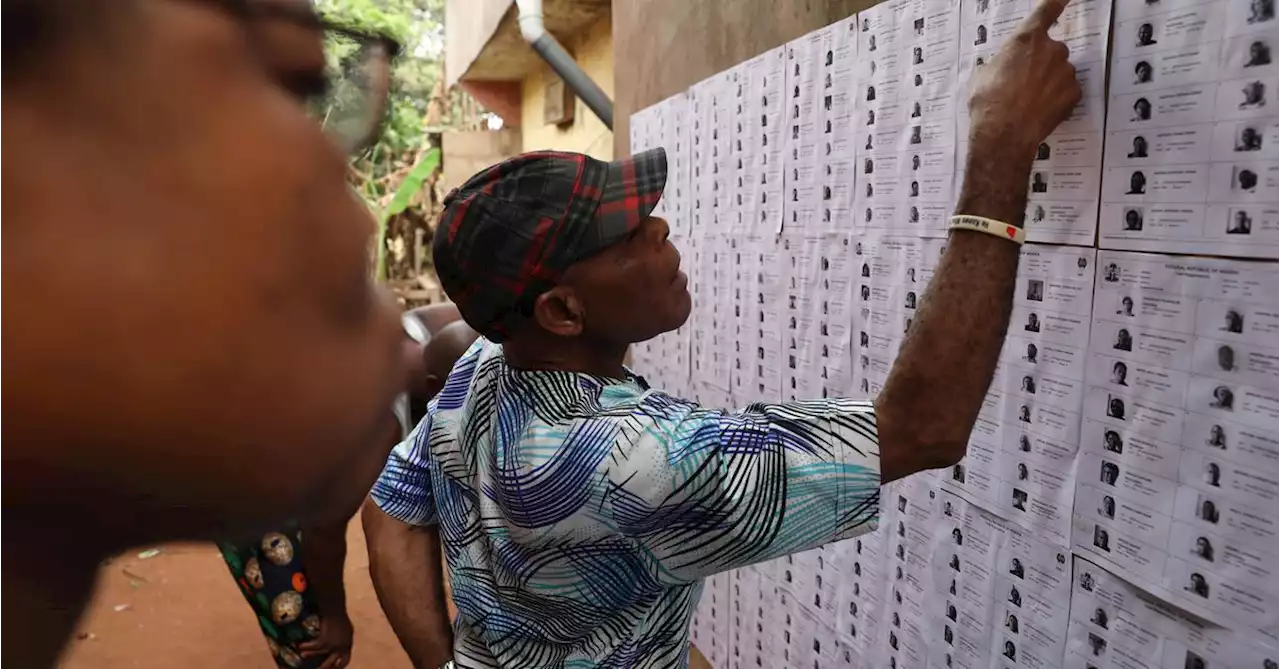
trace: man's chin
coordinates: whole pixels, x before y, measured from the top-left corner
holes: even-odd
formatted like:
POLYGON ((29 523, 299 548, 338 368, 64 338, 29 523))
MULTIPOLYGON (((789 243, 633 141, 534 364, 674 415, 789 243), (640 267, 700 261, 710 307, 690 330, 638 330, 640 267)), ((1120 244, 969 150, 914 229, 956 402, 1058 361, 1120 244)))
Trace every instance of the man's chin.
POLYGON ((684 326, 688 321, 692 312, 692 299, 690 294, 687 290, 683 290, 676 306, 675 312, 678 317, 674 325, 667 331, 672 331, 684 326))
POLYGON ((680 302, 664 312, 670 314, 670 318, 663 318, 659 328, 651 336, 633 343, 640 343, 674 331, 684 326, 688 321, 692 311, 691 297, 686 290, 680 302))

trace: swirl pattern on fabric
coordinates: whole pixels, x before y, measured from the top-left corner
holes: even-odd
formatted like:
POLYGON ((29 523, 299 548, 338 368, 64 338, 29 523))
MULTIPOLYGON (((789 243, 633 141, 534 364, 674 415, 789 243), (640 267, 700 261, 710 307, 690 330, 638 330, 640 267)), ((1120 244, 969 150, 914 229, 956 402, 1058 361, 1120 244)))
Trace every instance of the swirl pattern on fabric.
POLYGON ((874 411, 869 403, 840 399, 751 406, 738 413, 707 409, 649 388, 642 378, 612 379, 568 372, 516 370, 506 365, 500 346, 480 339, 462 358, 424 420, 392 453, 371 497, 388 515, 413 525, 439 524, 457 609, 455 659, 458 667, 686 667, 689 625, 704 577, 868 532, 876 527, 879 505, 879 449, 874 411))

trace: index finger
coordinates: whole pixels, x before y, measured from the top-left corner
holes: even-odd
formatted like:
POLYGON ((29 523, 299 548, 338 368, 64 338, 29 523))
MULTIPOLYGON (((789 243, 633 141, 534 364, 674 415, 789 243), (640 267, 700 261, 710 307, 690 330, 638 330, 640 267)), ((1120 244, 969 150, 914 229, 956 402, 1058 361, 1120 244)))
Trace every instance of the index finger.
POLYGON ((1024 21, 1022 26, 1024 30, 1047 32, 1062 14, 1069 0, 1040 0, 1036 6, 1024 21))

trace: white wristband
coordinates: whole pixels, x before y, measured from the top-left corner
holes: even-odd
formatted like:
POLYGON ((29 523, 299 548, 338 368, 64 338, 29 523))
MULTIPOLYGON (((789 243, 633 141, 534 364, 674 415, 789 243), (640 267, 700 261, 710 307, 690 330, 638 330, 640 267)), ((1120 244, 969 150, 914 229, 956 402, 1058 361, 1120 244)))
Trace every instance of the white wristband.
POLYGON ((969 230, 982 232, 1003 238, 1020 245, 1025 242, 1025 231, 1021 228, 996 220, 982 217, 966 215, 955 215, 950 218, 949 230, 969 230))

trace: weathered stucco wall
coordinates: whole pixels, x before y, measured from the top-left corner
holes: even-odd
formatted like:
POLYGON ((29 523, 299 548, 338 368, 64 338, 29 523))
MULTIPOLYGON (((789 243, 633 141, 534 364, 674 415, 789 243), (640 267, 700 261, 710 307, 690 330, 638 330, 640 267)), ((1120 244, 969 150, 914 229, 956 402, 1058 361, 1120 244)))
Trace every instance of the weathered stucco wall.
MULTIPOLYGON (((523 134, 522 150, 556 149, 584 153, 603 160, 612 160, 614 147, 613 138, 609 130, 578 97, 574 97, 574 122, 566 127, 544 124, 543 119, 546 82, 549 68, 543 63, 522 81, 523 102, 521 126, 523 134)), ((615 93, 613 49, 610 18, 606 15, 579 34, 565 39, 563 44, 587 74, 609 96, 615 93)))
POLYGON ((443 134, 442 139, 443 166, 441 191, 447 193, 463 183, 474 174, 492 165, 521 152, 522 135, 519 129, 504 129, 499 131, 451 131, 443 134))
POLYGON ((475 59, 488 41, 507 12, 514 12, 512 0, 448 0, 445 4, 445 73, 447 86, 454 85, 475 59))
POLYGON ((876 4, 874 0, 640 0, 613 0, 614 92, 615 104, 614 155, 629 155, 629 118, 632 113, 687 88, 692 84, 758 54, 876 4))

